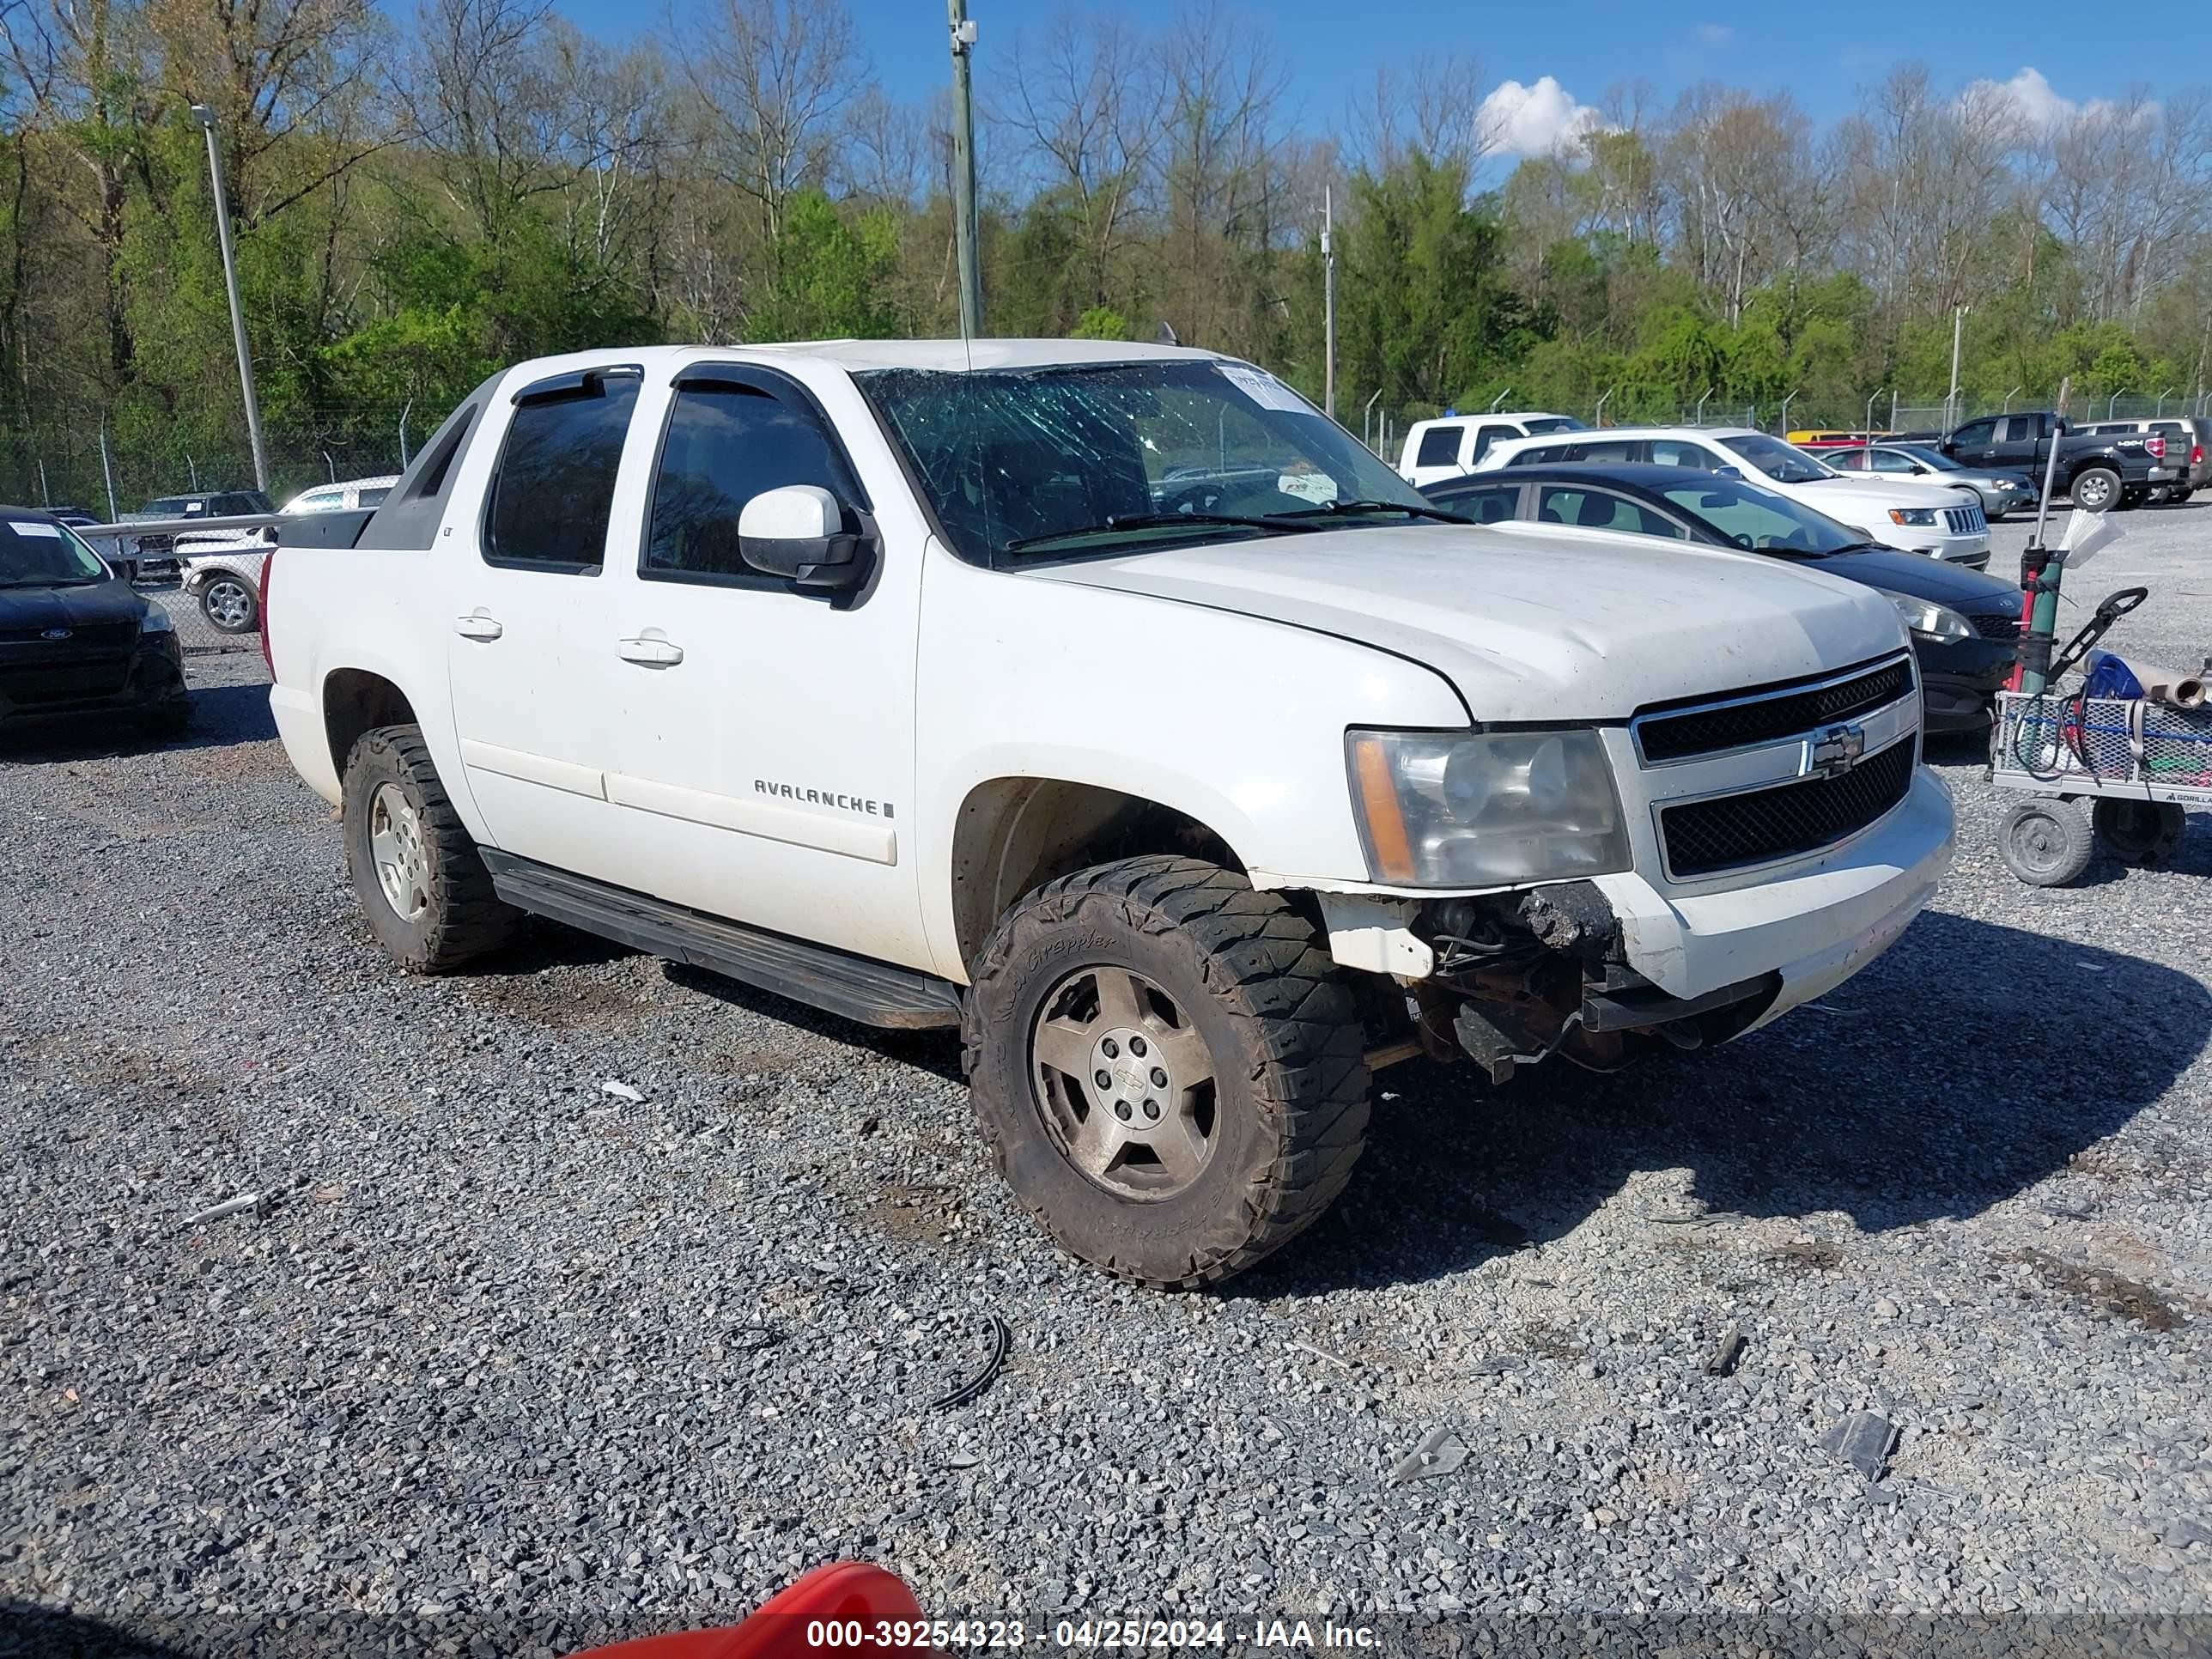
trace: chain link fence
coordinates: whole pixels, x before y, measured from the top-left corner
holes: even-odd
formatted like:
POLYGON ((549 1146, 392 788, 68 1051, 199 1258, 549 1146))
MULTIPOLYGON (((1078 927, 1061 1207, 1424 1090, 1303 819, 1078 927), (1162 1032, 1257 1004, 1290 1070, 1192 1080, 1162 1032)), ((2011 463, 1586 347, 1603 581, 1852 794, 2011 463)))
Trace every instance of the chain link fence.
MULTIPOLYGON (((126 431, 102 422, 63 422, 0 435, 0 502, 52 510, 76 509, 105 523, 146 511, 156 500, 257 488, 251 451, 240 438, 209 441, 185 421, 151 428, 134 419, 126 431)), ((340 410, 307 424, 271 425, 264 430, 265 494, 277 507, 309 488, 396 473, 448 410, 404 404, 340 410)))
MULTIPOLYGON (((0 433, 0 503, 40 508, 105 523, 183 515, 177 499, 252 491, 257 484, 250 449, 241 443, 210 442, 190 419, 156 430, 118 419, 116 425, 63 422, 23 432, 0 433)), ((261 650, 260 548, 250 536, 212 532, 198 540, 95 538, 94 544, 149 602, 168 614, 183 648, 187 680, 196 686, 266 681, 261 650)), ((264 431, 265 495, 270 507, 280 509, 308 490, 395 475, 447 410, 404 404, 327 411, 315 422, 264 431)), ((252 510, 236 502, 208 501, 204 507, 212 516, 252 510)))

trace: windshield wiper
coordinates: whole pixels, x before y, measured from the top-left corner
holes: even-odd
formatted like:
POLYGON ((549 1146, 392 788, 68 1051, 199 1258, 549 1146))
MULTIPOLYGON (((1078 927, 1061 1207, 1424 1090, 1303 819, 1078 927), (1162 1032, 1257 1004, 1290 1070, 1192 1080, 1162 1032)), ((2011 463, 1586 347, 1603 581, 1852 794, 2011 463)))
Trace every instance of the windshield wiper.
POLYGON ((1300 509, 1268 515, 1271 520, 1298 520, 1312 516, 1372 511, 1388 511, 1449 523, 1465 525, 1474 522, 1463 515, 1432 507, 1378 500, 1359 499, 1338 499, 1306 509, 1300 509))
POLYGON ((1307 532, 1320 526, 1284 521, 1285 515, 1256 516, 1177 512, 1137 514, 1111 517, 1099 524, 1018 538, 1005 544, 1002 550, 1011 552, 1042 544, 1127 531, 1187 526, 1196 527, 1212 526, 1250 528, 1278 533, 1307 532))

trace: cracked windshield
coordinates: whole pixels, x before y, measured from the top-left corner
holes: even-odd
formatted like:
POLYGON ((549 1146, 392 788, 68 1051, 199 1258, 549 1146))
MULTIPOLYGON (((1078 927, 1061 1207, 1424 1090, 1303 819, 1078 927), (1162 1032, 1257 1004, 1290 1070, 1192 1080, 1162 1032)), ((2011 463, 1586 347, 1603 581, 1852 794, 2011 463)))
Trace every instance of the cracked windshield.
POLYGON ((1178 361, 961 374, 896 369, 857 377, 902 447, 955 551, 977 562, 1001 564, 1218 539, 1261 538, 1348 525, 1457 518, 1431 507, 1389 467, 1275 377, 1241 363, 1178 361))

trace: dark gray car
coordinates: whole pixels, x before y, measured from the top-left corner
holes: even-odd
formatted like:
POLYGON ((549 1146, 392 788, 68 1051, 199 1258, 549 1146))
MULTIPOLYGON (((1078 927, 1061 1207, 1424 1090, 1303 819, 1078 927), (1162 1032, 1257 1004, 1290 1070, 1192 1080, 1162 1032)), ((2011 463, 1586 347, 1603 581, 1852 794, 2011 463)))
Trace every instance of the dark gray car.
MULTIPOLYGON (((1885 443, 1871 447, 1871 471, 1877 475, 1920 478, 1925 482, 1973 489, 1981 501, 1985 518, 1993 523, 2013 512, 2033 510, 2038 500, 2038 486, 2021 474, 2007 471, 1967 467, 1931 447, 1906 443, 1885 443)), ((1869 471, 1869 448, 1861 447, 1820 450, 1819 459, 1831 467, 1850 473, 1869 471)))

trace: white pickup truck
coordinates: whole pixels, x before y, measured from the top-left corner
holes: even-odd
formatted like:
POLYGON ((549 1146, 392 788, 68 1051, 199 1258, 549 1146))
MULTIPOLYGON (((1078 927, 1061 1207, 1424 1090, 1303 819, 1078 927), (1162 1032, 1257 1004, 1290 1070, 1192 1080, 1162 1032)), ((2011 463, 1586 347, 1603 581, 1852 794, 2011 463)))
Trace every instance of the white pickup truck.
POLYGON ((1112 1272, 1158 1286, 1220 1281, 1294 1237, 1334 1200, 1367 1141, 1370 1070, 1396 1059, 1470 1057, 1494 1080, 1553 1053, 1594 1068, 1733 1039, 1834 986, 1886 948, 1932 894, 1952 850, 1949 796, 1918 761, 1920 697, 1899 613, 1885 597, 1753 555, 1684 545, 1664 561, 1594 536, 1545 547, 1453 520, 1272 375, 1206 352, 1100 343, 976 341, 604 350, 520 365, 487 381, 447 421, 376 510, 294 521, 262 574, 276 723, 297 771, 343 813, 345 845, 369 929, 404 969, 446 970, 501 942, 519 912, 535 912, 879 1026, 959 1028, 977 1116, 1007 1183, 1066 1249, 1112 1272))

